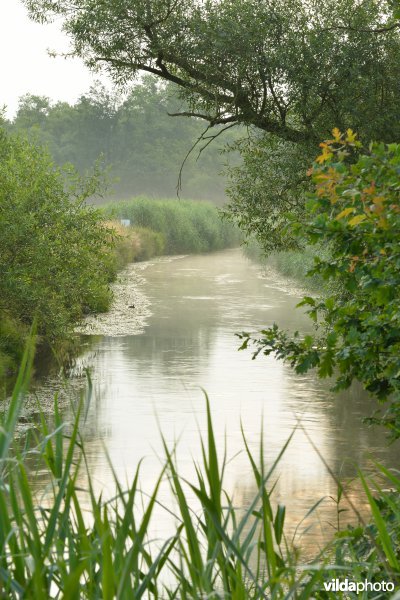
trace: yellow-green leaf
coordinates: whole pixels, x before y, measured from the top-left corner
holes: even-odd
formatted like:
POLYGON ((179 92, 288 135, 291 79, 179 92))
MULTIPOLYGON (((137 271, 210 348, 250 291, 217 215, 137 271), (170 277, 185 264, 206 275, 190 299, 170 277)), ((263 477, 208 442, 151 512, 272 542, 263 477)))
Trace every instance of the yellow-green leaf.
POLYGON ((353 227, 357 226, 359 224, 365 220, 367 218, 366 215, 356 215, 356 216, 349 220, 348 224, 353 227))
POLYGON ((336 220, 339 220, 349 215, 350 214, 355 212, 355 208, 353 207, 348 207, 343 210, 336 216, 336 220))
POLYGON ((335 127, 332 131, 332 132, 335 142, 340 142, 341 140, 341 133, 339 129, 340 128, 335 127))
POLYGON ((347 129, 346 133, 347 135, 346 139, 345 141, 349 143, 354 143, 356 140, 356 133, 354 133, 352 129, 347 129))

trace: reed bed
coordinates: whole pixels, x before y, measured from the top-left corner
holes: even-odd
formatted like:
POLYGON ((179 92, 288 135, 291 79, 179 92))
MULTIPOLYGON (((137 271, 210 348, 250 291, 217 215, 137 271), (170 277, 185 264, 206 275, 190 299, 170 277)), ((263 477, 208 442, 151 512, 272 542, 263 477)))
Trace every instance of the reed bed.
POLYGON ((178 199, 153 199, 141 196, 129 200, 104 204, 103 209, 110 218, 129 219, 134 227, 141 227, 149 229, 162 235, 165 242, 165 254, 198 253, 218 250, 239 245, 241 237, 237 228, 222 218, 217 207, 209 202, 178 199))
MULTIPOLYGON (((42 412, 34 443, 25 441, 17 431, 18 420, 30 379, 35 344, 30 338, 11 400, 2 417, 0 432, 0 598, 67 599, 213 599, 295 599, 353 597, 324 589, 324 584, 336 577, 399 582, 400 480, 398 473, 376 464, 377 471, 390 484, 391 492, 371 482, 360 472, 360 479, 371 508, 372 522, 343 531, 311 561, 304 563, 285 535, 285 507, 272 503, 274 473, 290 441, 290 437, 273 464, 267 467, 264 463, 262 441, 258 458, 251 453, 244 434, 242 443, 258 490, 248 506, 238 508, 224 489, 225 456, 218 456, 209 400, 205 399, 207 410, 207 436, 201 440, 202 464, 193 464, 193 477, 187 481, 180 476, 175 460, 176 450, 164 443, 164 462, 153 490, 145 496, 140 487, 140 464, 128 488, 123 487, 114 472, 115 495, 110 501, 96 494, 86 462, 85 446, 80 432, 91 396, 90 379, 85 396, 77 402, 72 423, 64 422, 54 399, 54 415, 49 420, 42 412), (168 480, 176 505, 176 529, 170 537, 157 544, 151 541, 149 533, 160 484, 168 480), (45 501, 39 501, 32 485, 32 474, 28 466, 33 458, 50 483, 45 501), (89 497, 89 513, 84 512, 81 503, 82 493, 89 497), (194 494, 201 510, 190 508, 188 497, 194 494), (84 491, 77 483, 79 473, 84 470, 86 483, 84 491)), ((391 596, 359 594, 359 598, 387 598, 391 596)))

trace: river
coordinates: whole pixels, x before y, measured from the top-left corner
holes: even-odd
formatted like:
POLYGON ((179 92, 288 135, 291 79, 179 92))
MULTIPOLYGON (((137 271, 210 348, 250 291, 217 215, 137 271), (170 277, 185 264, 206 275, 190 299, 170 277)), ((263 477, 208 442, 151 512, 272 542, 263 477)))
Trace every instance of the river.
MULTIPOLYGON (((163 454, 160 430, 171 447, 176 441, 179 466, 184 476, 194 479, 193 459, 199 459, 199 431, 204 434, 206 425, 204 389, 209 397, 221 454, 226 442, 228 458, 234 457, 228 464, 225 485, 237 505, 246 506, 256 492, 249 462, 245 455, 241 429, 242 425, 250 447, 257 456, 262 426, 265 460, 270 465, 290 435, 299 419, 333 472, 346 482, 355 474, 357 465, 367 469, 370 456, 394 465, 399 455, 398 445, 388 449, 384 432, 366 427, 361 420, 373 412, 374 404, 358 387, 336 396, 329 391, 329 382, 318 381, 313 374, 298 376, 287 366, 271 357, 252 360, 250 351, 238 351, 239 342, 234 333, 245 330, 256 331, 275 322, 287 330, 310 330, 309 318, 299 309, 294 309, 303 292, 273 271, 264 272, 236 249, 205 255, 167 258, 142 265, 140 291, 149 303, 144 326, 136 334, 122 335, 121 328, 116 327, 116 335, 106 335, 86 338, 88 349, 79 360, 72 378, 82 374, 82 367, 90 366, 95 392, 84 431, 89 468, 97 489, 111 495, 113 491, 111 468, 105 450, 122 481, 131 478, 139 460, 144 458, 140 486, 149 492, 161 468, 163 454)), ((300 526, 298 543, 310 548, 332 536, 337 515, 335 506, 336 484, 303 432, 297 430, 278 468, 274 493, 275 502, 287 505, 288 532, 292 532, 313 504, 320 498, 325 498, 316 512, 300 526), (306 535, 301 533, 311 524, 313 528, 306 535)), ((170 527, 171 516, 160 510, 156 526, 159 536, 164 536, 170 527)), ((350 485, 349 494, 362 510, 364 504, 361 493, 350 485)), ((342 514, 342 523, 354 520, 350 512, 342 514)), ((168 490, 161 491, 163 501, 168 502, 168 490)))

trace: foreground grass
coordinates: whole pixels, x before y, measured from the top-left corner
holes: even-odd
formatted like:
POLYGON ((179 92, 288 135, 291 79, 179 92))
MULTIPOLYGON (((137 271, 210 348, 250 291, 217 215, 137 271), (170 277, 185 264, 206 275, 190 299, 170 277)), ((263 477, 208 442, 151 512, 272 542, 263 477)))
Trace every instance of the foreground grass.
MULTIPOLYGON (((226 460, 218 456, 209 404, 207 400, 207 438, 202 440, 202 464, 193 464, 193 480, 182 480, 176 467, 175 452, 164 443, 165 459, 153 491, 147 496, 140 491, 138 467, 129 489, 124 489, 114 474, 116 496, 108 502, 95 494, 85 458, 85 447, 80 435, 80 428, 91 392, 89 384, 87 395, 77 406, 74 422, 69 425, 63 422, 55 403, 54 421, 51 427, 42 414, 36 445, 32 446, 17 440, 15 431, 25 392, 29 384, 33 355, 33 343, 29 342, 10 404, 0 428, 0 598, 125 599, 135 598, 220 599, 349 598, 356 594, 325 591, 323 584, 335 577, 398 583, 400 576, 399 530, 400 518, 399 502, 400 478, 380 465, 376 467, 387 479, 395 493, 379 490, 379 504, 373 497, 370 483, 360 474, 361 481, 371 508, 373 523, 343 532, 311 562, 302 565, 298 553, 292 548, 284 533, 285 510, 283 506, 274 507, 270 499, 274 472, 289 440, 273 465, 267 468, 263 461, 263 447, 257 460, 252 454, 243 436, 243 445, 258 490, 248 508, 236 508, 223 486, 226 460), (176 506, 176 531, 162 543, 150 543, 148 537, 161 480, 169 482, 176 506), (45 504, 37 503, 27 466, 33 455, 39 461, 41 470, 51 482, 45 504), (195 512, 189 506, 188 495, 195 494, 201 509, 195 512), (86 490, 77 487, 79 470, 85 470, 86 490), (89 516, 83 511, 80 502, 83 492, 89 499, 89 516)), ((389 598, 390 595, 359 594, 359 598, 389 598)))

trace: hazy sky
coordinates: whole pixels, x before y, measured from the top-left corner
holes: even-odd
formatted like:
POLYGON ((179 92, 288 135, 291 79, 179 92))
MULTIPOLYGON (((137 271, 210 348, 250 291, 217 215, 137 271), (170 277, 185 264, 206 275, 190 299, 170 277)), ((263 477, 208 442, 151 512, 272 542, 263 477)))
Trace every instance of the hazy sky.
POLYGON ((28 19, 27 12, 19 0, 0 0, 0 107, 7 105, 7 115, 12 116, 16 111, 19 96, 28 92, 33 94, 47 96, 55 100, 75 101, 82 93, 87 91, 93 81, 93 77, 80 61, 76 59, 50 58, 47 53, 47 49, 63 52, 68 49, 68 41, 57 24, 45 25, 36 24, 28 19))

